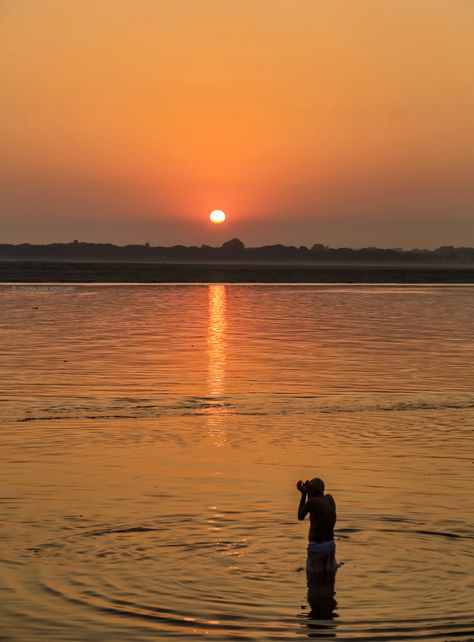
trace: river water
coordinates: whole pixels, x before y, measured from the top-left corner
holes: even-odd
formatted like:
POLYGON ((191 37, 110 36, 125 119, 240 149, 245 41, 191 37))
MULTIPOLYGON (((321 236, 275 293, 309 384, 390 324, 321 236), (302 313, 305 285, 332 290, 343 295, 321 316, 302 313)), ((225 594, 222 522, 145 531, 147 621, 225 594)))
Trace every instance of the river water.
POLYGON ((474 640, 473 542, 474 292, 473 286, 151 285, 0 286, 1 395, 0 400, 0 641, 47 641, 234 640, 284 640, 306 638, 349 640, 474 640), (308 589, 304 572, 308 523, 295 519, 299 497, 296 480, 321 476, 337 502, 336 552, 339 565, 331 601, 308 589))

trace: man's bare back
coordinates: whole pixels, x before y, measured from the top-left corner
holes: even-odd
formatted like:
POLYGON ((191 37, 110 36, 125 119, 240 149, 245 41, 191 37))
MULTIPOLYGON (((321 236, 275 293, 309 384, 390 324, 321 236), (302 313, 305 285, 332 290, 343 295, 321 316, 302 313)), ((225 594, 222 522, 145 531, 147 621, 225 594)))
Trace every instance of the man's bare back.
POLYGON ((329 494, 324 494, 324 483, 318 479, 304 482, 300 481, 296 485, 301 494, 301 498, 298 510, 298 520, 303 521, 309 512, 310 518, 310 526, 308 536, 309 542, 321 543, 334 540, 334 528, 336 521, 336 506, 333 497, 329 494))

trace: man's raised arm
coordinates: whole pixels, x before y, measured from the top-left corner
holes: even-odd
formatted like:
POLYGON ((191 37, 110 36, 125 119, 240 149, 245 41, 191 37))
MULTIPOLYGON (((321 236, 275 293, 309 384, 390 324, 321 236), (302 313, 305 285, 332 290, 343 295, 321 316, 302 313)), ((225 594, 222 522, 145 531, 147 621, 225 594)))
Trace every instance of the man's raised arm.
POLYGON ((301 495, 297 516, 299 521, 303 521, 309 511, 306 502, 306 483, 303 483, 301 480, 297 482, 297 489, 300 491, 301 495))

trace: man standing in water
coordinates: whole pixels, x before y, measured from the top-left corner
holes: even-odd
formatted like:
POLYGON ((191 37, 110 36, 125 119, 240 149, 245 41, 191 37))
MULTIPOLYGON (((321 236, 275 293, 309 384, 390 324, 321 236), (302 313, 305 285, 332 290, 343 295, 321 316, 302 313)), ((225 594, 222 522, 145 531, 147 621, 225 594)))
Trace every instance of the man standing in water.
POLYGON ((306 568, 308 577, 316 575, 328 579, 336 572, 337 566, 335 556, 334 528, 336 520, 336 506, 333 497, 329 494, 324 494, 325 486, 323 481, 317 477, 310 481, 302 482, 301 480, 297 482, 297 489, 302 493, 298 509, 298 520, 303 521, 309 512, 310 518, 310 524, 308 538, 309 542, 306 568))

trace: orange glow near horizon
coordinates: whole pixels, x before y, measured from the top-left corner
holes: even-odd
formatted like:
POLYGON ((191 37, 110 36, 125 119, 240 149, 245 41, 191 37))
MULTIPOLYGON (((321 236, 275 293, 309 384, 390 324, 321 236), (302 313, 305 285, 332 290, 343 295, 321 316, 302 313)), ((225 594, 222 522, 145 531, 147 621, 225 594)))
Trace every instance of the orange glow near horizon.
MULTIPOLYGON (((27 2, 7 3, 0 20, 0 58, 2 117, 0 121, 0 206, 8 220, 3 229, 5 242, 56 240, 72 235, 102 241, 139 240, 173 242, 213 239, 203 213, 222 203, 232 211, 233 232, 250 244, 256 239, 303 242, 322 232, 322 219, 337 239, 348 229, 346 219, 353 219, 356 234, 363 216, 373 244, 383 235, 388 220, 396 232, 399 220, 420 219, 425 234, 432 228, 425 221, 448 221, 453 214, 469 221, 474 201, 471 178, 473 140, 469 132, 474 100, 474 41, 471 36, 473 13, 469 2, 426 2, 396 3, 377 0, 281 3, 269 0, 224 2, 220 0, 142 1, 138 13, 128 0, 103 0, 93 3, 27 2), (25 229, 36 238, 24 239, 25 229)), ((413 222, 406 227, 413 236, 417 228, 413 222)))

